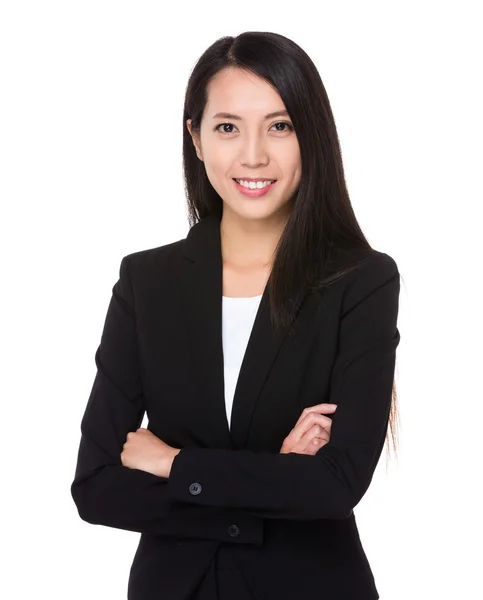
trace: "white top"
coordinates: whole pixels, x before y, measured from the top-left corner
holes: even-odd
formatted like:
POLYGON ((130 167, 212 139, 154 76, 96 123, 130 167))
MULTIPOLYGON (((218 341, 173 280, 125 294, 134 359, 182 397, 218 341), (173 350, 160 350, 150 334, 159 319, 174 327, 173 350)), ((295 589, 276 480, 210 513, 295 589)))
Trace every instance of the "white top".
POLYGON ((222 333, 225 391, 225 403, 228 423, 231 430, 231 417, 234 395, 239 373, 261 299, 263 294, 256 296, 243 298, 222 296, 222 333))

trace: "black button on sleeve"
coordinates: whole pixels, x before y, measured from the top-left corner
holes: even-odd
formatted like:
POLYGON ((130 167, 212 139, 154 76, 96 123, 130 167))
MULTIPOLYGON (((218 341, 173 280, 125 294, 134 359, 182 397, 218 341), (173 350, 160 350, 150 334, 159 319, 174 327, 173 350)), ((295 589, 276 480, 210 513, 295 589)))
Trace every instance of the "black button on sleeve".
POLYGON ((202 488, 201 484, 194 482, 196 483, 192 483, 189 487, 189 490, 192 495, 197 495, 201 493, 202 489, 202 488))

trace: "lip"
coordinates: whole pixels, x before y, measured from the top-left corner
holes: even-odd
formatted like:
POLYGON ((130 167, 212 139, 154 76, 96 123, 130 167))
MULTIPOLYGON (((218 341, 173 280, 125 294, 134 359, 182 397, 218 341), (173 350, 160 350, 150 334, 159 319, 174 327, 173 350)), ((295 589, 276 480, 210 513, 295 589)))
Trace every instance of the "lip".
MULTIPOLYGON (((237 177, 232 179, 235 179, 247 181, 254 181, 254 182, 271 180, 271 178, 263 177, 265 178, 253 178, 239 177, 237 177)), ((276 181, 275 179, 274 181, 276 181)))
MULTIPOLYGON (((263 196, 269 192, 274 186, 277 182, 277 180, 265 187, 260 189, 256 188, 252 189, 246 188, 233 179, 234 184, 238 191, 244 195, 250 197, 258 197, 263 196)), ((264 181, 264 179, 251 179, 250 181, 264 181)))

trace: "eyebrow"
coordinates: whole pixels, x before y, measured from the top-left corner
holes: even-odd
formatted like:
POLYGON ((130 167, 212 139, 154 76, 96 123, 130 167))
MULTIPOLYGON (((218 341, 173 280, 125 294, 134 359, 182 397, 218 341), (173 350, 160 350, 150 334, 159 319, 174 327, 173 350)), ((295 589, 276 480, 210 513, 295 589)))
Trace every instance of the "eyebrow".
MULTIPOLYGON (((220 112, 215 114, 212 118, 224 118, 236 120, 242 120, 242 117, 230 113, 224 112, 220 112)), ((276 117, 283 116, 289 117, 288 111, 284 110, 280 110, 268 114, 263 118, 266 120, 276 117)))

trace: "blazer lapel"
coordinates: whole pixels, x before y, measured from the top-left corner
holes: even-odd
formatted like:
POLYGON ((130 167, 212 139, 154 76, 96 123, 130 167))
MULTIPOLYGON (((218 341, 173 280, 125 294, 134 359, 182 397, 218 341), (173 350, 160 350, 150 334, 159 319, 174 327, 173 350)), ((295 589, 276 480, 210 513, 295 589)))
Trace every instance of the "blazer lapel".
MULTIPOLYGON (((230 430, 227 419, 225 403, 222 334, 222 282, 223 272, 220 229, 220 219, 213 214, 196 223, 190 230, 185 241, 179 276, 182 307, 186 319, 184 324, 190 344, 187 349, 192 368, 196 378, 199 392, 199 400, 210 414, 213 425, 213 444, 218 448, 237 449, 245 448, 252 415, 268 374, 286 334, 282 332, 275 332, 270 321, 268 301, 268 283, 265 288, 251 333, 239 374, 234 396, 230 430)), ((304 294, 299 294, 296 301, 300 304, 303 300, 304 294)))

